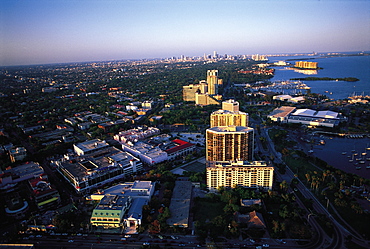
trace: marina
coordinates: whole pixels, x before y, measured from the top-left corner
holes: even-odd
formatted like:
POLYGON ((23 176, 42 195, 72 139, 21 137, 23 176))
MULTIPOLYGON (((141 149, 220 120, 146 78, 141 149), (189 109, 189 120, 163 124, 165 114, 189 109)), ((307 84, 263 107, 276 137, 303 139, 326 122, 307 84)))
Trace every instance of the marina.
POLYGON ((366 135, 362 136, 362 138, 351 138, 348 136, 339 137, 327 136, 321 136, 317 143, 310 152, 310 154, 319 158, 325 161, 330 165, 335 168, 342 170, 348 173, 353 173, 365 178, 370 179, 370 138, 366 135), (324 141, 325 145, 321 143, 321 139, 324 141))

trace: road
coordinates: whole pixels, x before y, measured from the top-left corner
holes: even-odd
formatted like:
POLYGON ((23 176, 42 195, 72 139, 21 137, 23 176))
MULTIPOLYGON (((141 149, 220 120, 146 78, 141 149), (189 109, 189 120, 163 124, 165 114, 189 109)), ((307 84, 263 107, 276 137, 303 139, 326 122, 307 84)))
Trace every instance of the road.
MULTIPOLYGON (((298 179, 297 179, 299 183, 296 187, 302 194, 306 199, 312 199, 313 203, 313 209, 318 213, 325 214, 332 221, 334 230, 333 237, 329 238, 318 223, 316 222, 315 217, 309 217, 312 215, 308 214, 307 221, 316 232, 316 236, 313 241, 314 242, 309 244, 303 247, 306 248, 322 248, 339 249, 346 248, 344 244, 344 238, 350 234, 345 228, 338 223, 328 211, 317 199, 305 185, 298 179)), ((264 127, 260 125, 260 135, 266 138, 268 148, 267 150, 263 150, 262 145, 260 145, 260 151, 266 156, 273 155, 275 159, 275 163, 283 163, 283 160, 281 160, 281 154, 275 151, 273 143, 268 135, 268 130, 264 127)), ((276 172, 278 178, 286 180, 290 182, 294 178, 295 178, 294 174, 288 166, 286 166, 287 170, 284 175, 280 175, 279 172, 276 172)), ((298 203, 300 206, 305 208, 302 203, 298 201, 298 203)), ((258 135, 257 133, 256 140, 259 141, 258 135)))

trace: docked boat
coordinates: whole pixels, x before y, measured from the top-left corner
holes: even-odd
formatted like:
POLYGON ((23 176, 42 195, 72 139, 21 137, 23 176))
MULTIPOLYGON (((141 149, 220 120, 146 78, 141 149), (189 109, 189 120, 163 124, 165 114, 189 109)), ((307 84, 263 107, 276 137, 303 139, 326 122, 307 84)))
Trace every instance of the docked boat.
POLYGON ((370 169, 370 165, 369 165, 365 167, 367 168, 365 169, 370 169))
POLYGON ((361 168, 362 167, 358 166, 357 165, 356 170, 360 170, 361 168))
POLYGON ((321 139, 323 140, 320 140, 320 144, 323 145, 325 145, 325 140, 321 139))
POLYGON ((342 155, 346 155, 348 153, 346 152, 342 152, 342 155))

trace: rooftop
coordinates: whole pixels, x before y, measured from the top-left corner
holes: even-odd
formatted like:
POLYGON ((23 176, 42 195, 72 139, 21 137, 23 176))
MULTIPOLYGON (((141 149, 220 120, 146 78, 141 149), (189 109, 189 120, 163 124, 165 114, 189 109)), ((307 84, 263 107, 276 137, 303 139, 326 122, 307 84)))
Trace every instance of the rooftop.
POLYGON ((285 117, 295 110, 296 108, 297 107, 283 106, 282 107, 274 109, 269 115, 270 116, 277 117, 275 118, 280 117, 285 117))
POLYGON ((207 131, 216 132, 220 132, 220 133, 224 132, 227 133, 231 132, 242 133, 248 133, 254 130, 254 129, 250 127, 240 126, 217 126, 219 127, 214 127, 207 129, 207 131))

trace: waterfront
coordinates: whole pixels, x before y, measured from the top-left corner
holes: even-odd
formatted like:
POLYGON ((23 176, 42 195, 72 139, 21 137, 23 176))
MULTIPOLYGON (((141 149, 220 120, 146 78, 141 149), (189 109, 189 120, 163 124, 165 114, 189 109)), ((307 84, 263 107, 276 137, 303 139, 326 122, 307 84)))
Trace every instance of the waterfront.
POLYGON ((325 141, 324 145, 319 144, 313 147, 313 155, 327 162, 327 163, 335 168, 342 170, 348 173, 353 173, 365 178, 370 179, 370 170, 365 167, 370 165, 370 160, 365 160, 370 157, 370 149, 366 149, 370 147, 370 138, 361 138, 353 139, 349 138, 331 137, 326 136, 319 138, 325 141), (356 169, 356 167, 361 167, 361 169, 356 169), (361 154, 366 152, 366 155, 361 154), (364 161, 364 164, 359 162, 364 161), (359 160, 360 157, 363 160, 359 160), (350 160, 354 160, 351 163, 350 160))
MULTIPOLYGON (((313 61, 318 62, 318 66, 324 69, 316 70, 317 74, 311 75, 304 75, 301 71, 297 70, 288 69, 288 67, 274 67, 275 71, 275 75, 271 80, 273 81, 280 80, 284 81, 293 78, 299 78, 312 76, 317 77, 343 78, 346 77, 355 77, 360 80, 356 82, 334 81, 303 81, 306 85, 310 87, 312 93, 317 93, 325 95, 330 98, 335 100, 347 98, 353 94, 359 95, 363 94, 366 95, 370 95, 370 72, 369 68, 370 64, 370 56, 349 56, 333 57, 325 58, 327 57, 301 56, 297 57, 288 56, 284 57, 273 57, 269 58, 269 62, 275 62, 281 60, 298 59, 308 59, 308 61, 313 61)), ((293 64, 296 62, 294 61, 286 61, 293 64)), ((288 94, 290 93, 286 92, 284 93, 288 94)))

